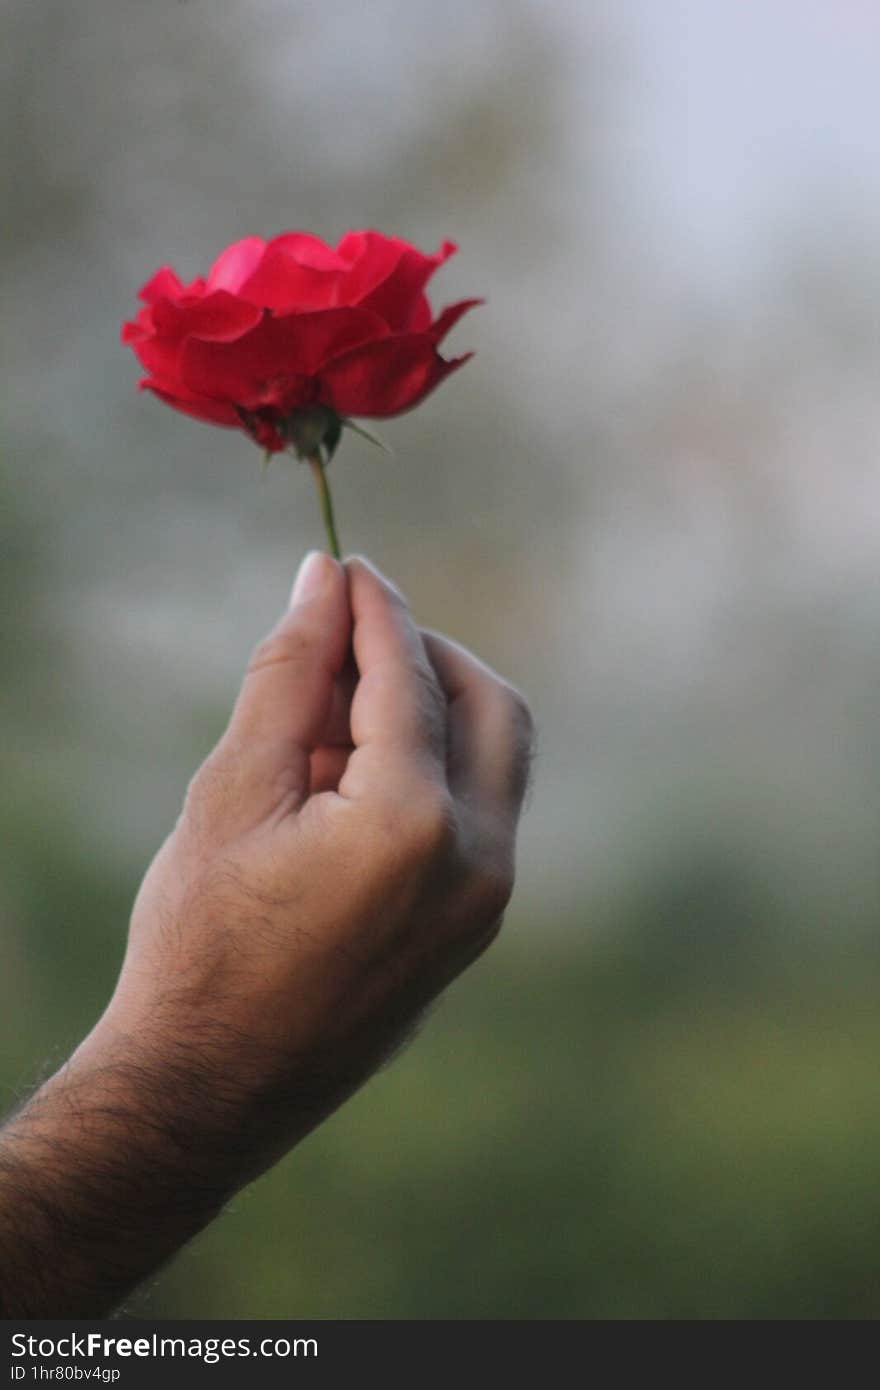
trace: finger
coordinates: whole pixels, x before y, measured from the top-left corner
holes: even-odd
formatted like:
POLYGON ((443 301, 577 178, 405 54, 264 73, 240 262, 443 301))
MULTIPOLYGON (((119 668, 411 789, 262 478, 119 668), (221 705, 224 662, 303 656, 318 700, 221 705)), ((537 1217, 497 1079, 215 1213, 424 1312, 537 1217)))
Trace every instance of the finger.
POLYGON ((402 783, 426 775, 445 779, 446 701, 416 624, 399 592, 362 558, 346 562, 353 627, 352 643, 359 676, 351 708, 351 738, 356 750, 340 791, 357 796, 362 788, 357 778, 381 776, 385 783, 402 783))
POLYGON ((352 700, 357 681, 357 672, 353 662, 347 662, 341 673, 334 681, 326 723, 320 734, 319 744, 331 746, 350 746, 352 741, 350 724, 352 700))
POLYGON ((350 757, 353 751, 352 747, 336 746, 320 746, 310 754, 310 795, 322 792, 338 790, 340 780, 344 774, 350 757))
POLYGON ((302 773, 303 796, 308 790, 308 753, 323 740, 330 723, 342 721, 345 696, 340 682, 350 643, 351 619, 344 568, 328 555, 312 552, 301 565, 286 613, 253 653, 230 722, 227 736, 242 757, 261 755, 270 764, 276 758, 302 773))
POLYGON ((495 814, 518 816, 528 783, 533 737, 532 717, 524 699, 514 688, 465 649, 439 634, 425 631, 422 640, 449 703, 448 724, 448 780, 453 793, 489 806, 495 814))

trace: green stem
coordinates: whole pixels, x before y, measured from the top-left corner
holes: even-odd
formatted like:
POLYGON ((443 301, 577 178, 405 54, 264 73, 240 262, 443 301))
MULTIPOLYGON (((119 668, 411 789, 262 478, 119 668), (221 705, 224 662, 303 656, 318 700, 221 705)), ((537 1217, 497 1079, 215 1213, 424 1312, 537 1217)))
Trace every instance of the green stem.
POLYGON ((334 558, 341 561, 341 553, 334 522, 333 506, 326 473, 326 468, 319 448, 308 457, 318 490, 323 520, 327 536, 329 551, 334 558))

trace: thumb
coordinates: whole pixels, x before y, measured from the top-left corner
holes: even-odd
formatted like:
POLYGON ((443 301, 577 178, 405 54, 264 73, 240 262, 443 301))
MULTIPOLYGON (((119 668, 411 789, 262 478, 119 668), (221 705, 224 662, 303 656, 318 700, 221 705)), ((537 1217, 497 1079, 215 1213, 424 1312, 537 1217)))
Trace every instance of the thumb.
POLYGON ((275 627, 254 650, 223 741, 232 743, 238 755, 254 772, 277 783, 278 778, 292 790, 300 790, 299 800, 305 800, 309 784, 309 755, 320 739, 331 707, 334 684, 348 656, 351 637, 351 616, 344 568, 327 554, 312 551, 303 561, 294 584, 289 607, 275 627))

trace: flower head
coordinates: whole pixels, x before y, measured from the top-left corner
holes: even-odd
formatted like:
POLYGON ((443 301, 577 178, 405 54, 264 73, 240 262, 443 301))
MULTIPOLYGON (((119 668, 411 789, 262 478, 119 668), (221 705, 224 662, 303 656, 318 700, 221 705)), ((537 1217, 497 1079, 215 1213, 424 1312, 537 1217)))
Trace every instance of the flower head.
POLYGON ((346 232, 334 249, 305 232, 287 232, 268 241, 252 236, 228 246, 206 275, 184 285, 171 267, 159 268, 139 293, 143 306, 122 328, 122 341, 131 346, 148 374, 139 383, 178 410, 217 425, 242 429, 269 453, 300 446, 297 433, 321 419, 327 422, 326 442, 338 435, 340 423, 350 416, 389 417, 411 409, 471 355, 443 359, 438 344, 466 310, 482 301, 473 298, 453 304, 434 317, 424 289, 431 275, 457 248, 448 240, 431 256, 404 241, 373 231, 346 232))

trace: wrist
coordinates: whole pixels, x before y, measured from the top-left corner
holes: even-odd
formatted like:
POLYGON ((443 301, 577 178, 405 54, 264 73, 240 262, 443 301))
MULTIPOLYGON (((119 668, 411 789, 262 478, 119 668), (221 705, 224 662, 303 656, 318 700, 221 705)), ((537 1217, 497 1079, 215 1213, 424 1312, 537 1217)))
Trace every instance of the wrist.
POLYGON ((120 1017, 112 1005, 61 1071, 47 1084, 64 1094, 80 1096, 97 1128, 117 1134, 121 1142, 136 1144, 145 1164, 192 1188, 194 1202, 203 1202, 209 1216, 262 1166, 253 1126, 257 1080, 245 1076, 243 1067, 229 1065, 230 1042, 220 1046, 219 1027, 197 1029, 194 1023, 178 1028, 120 1017))

